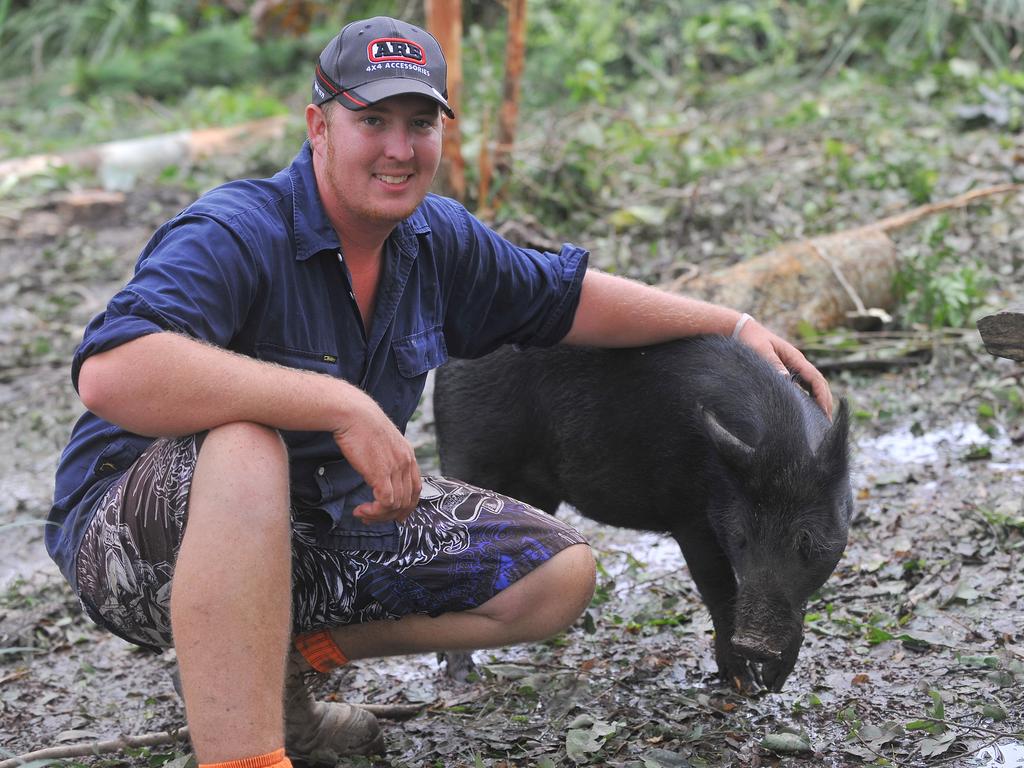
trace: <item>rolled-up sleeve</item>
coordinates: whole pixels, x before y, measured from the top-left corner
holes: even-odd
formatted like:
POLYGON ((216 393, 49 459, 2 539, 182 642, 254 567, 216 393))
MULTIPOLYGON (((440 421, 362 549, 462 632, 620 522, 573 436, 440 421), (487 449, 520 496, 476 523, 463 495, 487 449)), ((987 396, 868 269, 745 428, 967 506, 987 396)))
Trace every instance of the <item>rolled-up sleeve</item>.
POLYGON ((518 247, 507 241, 460 207, 461 217, 456 220, 458 261, 446 318, 445 335, 451 353, 458 357, 474 357, 486 354, 503 344, 513 343, 531 346, 550 346, 560 341, 571 330, 590 254, 584 249, 567 243, 557 252, 545 252, 518 247))
POLYGON ((258 271, 248 248, 230 228, 210 217, 191 215, 180 217, 159 229, 140 257, 131 280, 88 325, 72 362, 72 381, 77 390, 81 366, 88 357, 114 348, 142 336, 165 331, 176 332, 223 346, 227 345, 241 326, 253 301, 258 282, 258 271))

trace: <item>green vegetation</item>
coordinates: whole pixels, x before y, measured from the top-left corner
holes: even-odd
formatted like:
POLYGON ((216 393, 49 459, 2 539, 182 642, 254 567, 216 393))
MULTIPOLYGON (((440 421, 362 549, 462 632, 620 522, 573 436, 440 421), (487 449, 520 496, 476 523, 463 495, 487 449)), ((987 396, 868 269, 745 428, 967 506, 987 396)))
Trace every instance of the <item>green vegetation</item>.
MULTIPOLYGON (((761 252, 781 242, 861 222, 852 219, 937 200, 957 191, 955 138, 978 128, 1010 148, 1024 121, 1024 75, 1021 70, 1024 5, 1010 0, 818 0, 796 4, 757 0, 592 3, 588 0, 535 0, 529 4, 526 67, 513 172, 494 180, 487 200, 480 200, 478 158, 492 144, 501 97, 505 36, 505 17, 498 3, 465 3, 463 66, 465 80, 459 122, 468 177, 467 205, 493 211, 496 219, 525 222, 552 240, 572 239, 592 245, 596 265, 652 281, 670 276, 681 262, 731 261, 761 252), (804 179, 780 190, 780 173, 804 179), (723 221, 745 234, 725 237, 723 221)), ((289 35, 259 28, 245 3, 158 0, 0 1, 0 77, 7 76, 0 104, 0 158, 71 149, 97 142, 285 114, 294 116, 288 142, 260 154, 260 170, 286 163, 302 135, 301 109, 308 97, 310 63, 346 18, 401 11, 422 22, 420 2, 399 9, 379 0, 306 4, 316 11, 289 35)), ((971 322, 992 277, 948 243, 952 225, 948 220, 915 248, 896 284, 907 305, 903 324, 963 326, 971 322)), ((73 187, 83 181, 65 169, 0 195, 73 187)), ((170 167, 162 180, 202 189, 217 181, 217 172, 170 167)))
POLYGON ((978 262, 954 251, 945 238, 950 226, 950 217, 943 215, 929 223, 924 240, 908 253, 896 278, 895 285, 902 304, 906 322, 921 323, 930 327, 950 326, 955 327, 965 326, 974 319, 973 312, 983 304, 989 278, 984 275, 984 267, 978 262))

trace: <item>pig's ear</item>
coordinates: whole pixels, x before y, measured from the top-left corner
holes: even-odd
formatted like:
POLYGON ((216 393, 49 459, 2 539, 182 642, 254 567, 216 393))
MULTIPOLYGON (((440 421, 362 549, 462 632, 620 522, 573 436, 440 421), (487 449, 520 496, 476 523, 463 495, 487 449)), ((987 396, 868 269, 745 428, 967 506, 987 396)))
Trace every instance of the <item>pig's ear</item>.
POLYGON ((839 406, 834 415, 833 421, 826 433, 816 453, 819 462, 826 467, 833 467, 845 472, 849 457, 848 439, 849 425, 849 408, 847 400, 844 398, 839 401, 839 406))
POLYGON ((735 468, 744 469, 748 468, 753 461, 754 449, 726 429, 712 412, 701 406, 700 411, 708 436, 726 462, 735 468))

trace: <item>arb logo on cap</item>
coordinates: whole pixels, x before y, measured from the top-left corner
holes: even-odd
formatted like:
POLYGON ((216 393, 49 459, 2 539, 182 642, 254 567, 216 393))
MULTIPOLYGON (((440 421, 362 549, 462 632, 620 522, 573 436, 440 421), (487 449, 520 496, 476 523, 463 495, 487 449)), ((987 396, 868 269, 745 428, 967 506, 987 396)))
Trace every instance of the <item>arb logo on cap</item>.
POLYGON ((399 38, 379 38, 370 42, 367 47, 367 54, 370 61, 375 62, 402 61, 422 65, 426 63, 425 53, 422 47, 411 41, 399 38))

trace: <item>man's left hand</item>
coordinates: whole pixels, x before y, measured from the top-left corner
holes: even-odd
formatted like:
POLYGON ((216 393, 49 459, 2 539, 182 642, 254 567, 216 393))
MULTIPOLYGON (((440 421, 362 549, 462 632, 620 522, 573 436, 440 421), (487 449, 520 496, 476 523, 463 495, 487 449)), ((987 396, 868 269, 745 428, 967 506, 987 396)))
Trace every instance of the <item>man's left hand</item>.
POLYGON ((795 346, 770 331, 751 317, 743 326, 738 336, 739 340, 750 347, 776 367, 780 374, 796 373, 810 386, 812 394, 829 419, 832 419, 833 403, 831 391, 825 378, 806 358, 795 346))

